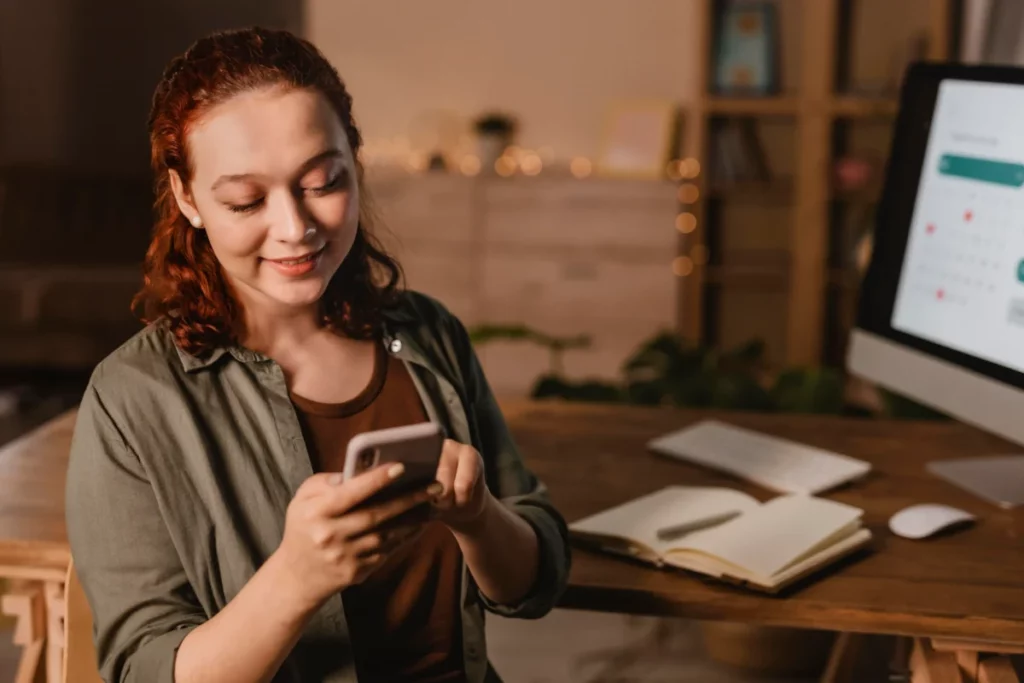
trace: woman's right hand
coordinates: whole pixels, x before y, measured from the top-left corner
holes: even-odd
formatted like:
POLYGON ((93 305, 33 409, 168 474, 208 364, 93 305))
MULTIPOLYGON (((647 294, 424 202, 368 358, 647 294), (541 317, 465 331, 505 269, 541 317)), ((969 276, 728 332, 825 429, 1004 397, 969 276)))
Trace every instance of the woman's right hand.
POLYGON ((417 534, 426 516, 398 524, 388 524, 401 514, 429 500, 439 492, 437 485, 371 506, 355 509, 361 503, 393 482, 402 472, 401 465, 383 465, 344 481, 337 473, 323 473, 312 476, 301 485, 287 509, 284 536, 276 554, 292 580, 293 588, 310 610, 315 610, 327 597, 349 586, 360 583, 394 551, 417 534))

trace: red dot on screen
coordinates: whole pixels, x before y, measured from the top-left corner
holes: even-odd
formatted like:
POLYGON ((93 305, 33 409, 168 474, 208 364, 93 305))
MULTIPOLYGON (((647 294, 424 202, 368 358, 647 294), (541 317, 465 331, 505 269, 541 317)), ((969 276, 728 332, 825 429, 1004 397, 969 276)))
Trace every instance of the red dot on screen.
POLYGON ((935 224, 931 223, 929 223, 926 228, 927 234, 931 234, 935 232, 936 228, 935 224))
POLYGON ((939 289, 936 293, 937 298, 941 300, 942 299, 944 298, 945 293, 943 289, 939 289))
POLYGON ((968 222, 972 220, 973 216, 973 212, 971 210, 967 210, 964 214, 964 220, 968 222))

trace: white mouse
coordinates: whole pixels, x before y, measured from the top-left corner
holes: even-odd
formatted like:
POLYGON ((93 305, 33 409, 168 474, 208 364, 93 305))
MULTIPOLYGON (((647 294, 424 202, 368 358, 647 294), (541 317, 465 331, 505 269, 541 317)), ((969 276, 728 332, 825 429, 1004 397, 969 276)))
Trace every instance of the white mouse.
POLYGON ((911 539, 922 539, 932 535, 955 524, 971 522, 975 519, 974 515, 962 510, 950 506, 939 504, 918 504, 907 507, 893 515, 889 521, 889 527, 894 534, 911 539))

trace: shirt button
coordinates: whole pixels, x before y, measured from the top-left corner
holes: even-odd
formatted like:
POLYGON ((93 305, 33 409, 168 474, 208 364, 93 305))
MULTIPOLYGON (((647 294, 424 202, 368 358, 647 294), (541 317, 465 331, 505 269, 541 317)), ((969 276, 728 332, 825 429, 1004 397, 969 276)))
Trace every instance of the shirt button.
POLYGON ((400 339, 395 339, 390 342, 389 348, 391 353, 395 354, 399 353, 402 349, 402 343, 400 339))

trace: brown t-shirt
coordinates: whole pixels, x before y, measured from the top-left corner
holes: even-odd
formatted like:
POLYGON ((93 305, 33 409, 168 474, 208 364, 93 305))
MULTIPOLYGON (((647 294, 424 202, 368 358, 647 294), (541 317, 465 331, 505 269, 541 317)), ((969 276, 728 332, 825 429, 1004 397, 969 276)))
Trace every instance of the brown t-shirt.
MULTIPOLYGON (((429 521, 420 537, 394 554, 363 583, 344 590, 343 599, 359 679, 385 682, 414 680, 419 682, 450 683, 465 681, 460 617, 461 551, 452 534, 442 523, 429 521)), ((292 395, 315 471, 342 471, 348 440, 361 432, 422 422, 427 418, 417 391, 402 360, 389 356, 378 343, 372 380, 356 398, 341 404, 323 404, 292 395)))

